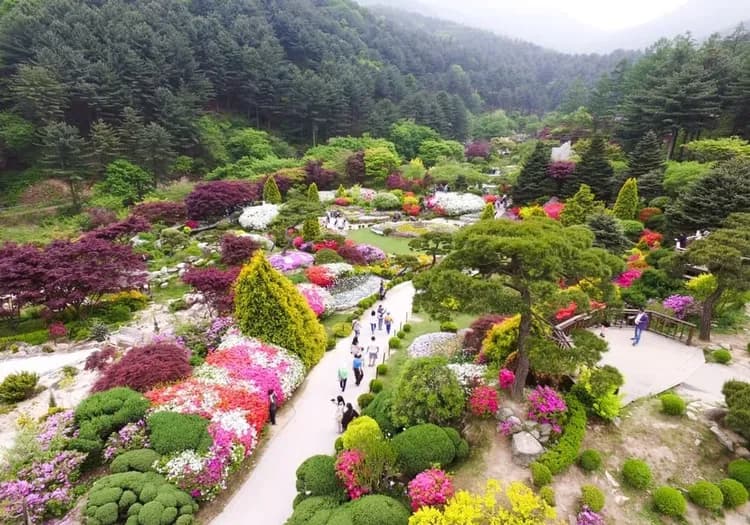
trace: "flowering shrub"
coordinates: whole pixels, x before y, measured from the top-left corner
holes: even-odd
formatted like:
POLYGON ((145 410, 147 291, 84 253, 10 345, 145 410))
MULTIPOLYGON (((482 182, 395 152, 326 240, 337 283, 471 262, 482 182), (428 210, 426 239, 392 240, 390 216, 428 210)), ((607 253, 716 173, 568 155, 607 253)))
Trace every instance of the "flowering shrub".
POLYGON ((335 283, 335 278, 324 266, 310 266, 304 271, 309 281, 314 284, 321 287, 328 288, 332 287, 335 283))
POLYGON ((487 333, 494 325, 499 323, 506 319, 506 317, 498 314, 487 314, 478 318, 470 325, 469 329, 464 338, 464 348, 470 350, 470 353, 475 354, 481 351, 482 343, 487 333))
POLYGON ((319 241, 312 244, 313 250, 316 254, 319 250, 328 249, 335 251, 339 248, 339 243, 334 239, 324 239, 326 240, 319 241))
POLYGON ((187 220, 184 224, 184 228, 191 230, 197 229, 200 225, 198 221, 192 220, 187 220))
POLYGON ((595 512, 586 506, 584 506, 581 510, 576 517, 576 525, 605 525, 605 520, 599 513, 595 512))
POLYGON ((357 244, 355 247, 358 252, 362 255, 367 265, 375 262, 384 260, 386 259, 386 255, 383 250, 375 246, 367 244, 357 244))
POLYGON ((67 336, 67 330, 64 324, 60 322, 55 322, 50 324, 48 328, 48 333, 50 338, 54 340, 67 336))
POLYGON ((438 208, 446 215, 453 216, 481 212, 486 204, 483 198, 477 195, 466 193, 440 192, 436 192, 433 196, 427 199, 426 206, 431 209, 438 208))
POLYGON ((353 243, 347 241, 347 243, 342 246, 341 245, 337 251, 339 256, 349 263, 355 265, 366 265, 367 263, 364 255, 357 248, 353 243))
POLYGON ((347 197, 338 197, 334 199, 334 204, 338 205, 339 206, 349 206, 351 203, 351 199, 347 197))
POLYGON ((335 467, 336 475, 342 481, 350 499, 357 499, 368 493, 368 489, 360 485, 357 471, 364 461, 364 457, 363 453, 357 450, 344 450, 339 455, 336 461, 335 467))
POLYGON ((639 243, 644 243, 651 249, 659 248, 663 240, 663 234, 646 229, 645 229, 640 236, 639 243))
POLYGON ((638 220, 643 223, 646 223, 650 219, 655 216, 660 215, 663 213, 661 209, 656 207, 646 207, 641 209, 638 216, 638 220))
POLYGON ((422 472, 409 482, 408 487, 408 494, 411 504, 412 511, 416 511, 425 506, 432 506, 432 507, 444 505, 454 493, 454 489, 451 477, 447 475, 444 471, 436 468, 433 468, 422 472))
POLYGON ((499 384, 501 389, 505 390, 509 390, 512 386, 515 381, 515 375, 513 371, 504 368, 499 371, 499 384))
POLYGON ((405 213, 410 216, 416 216, 420 214, 421 208, 418 204, 403 204, 402 208, 405 213))
POLYGON ((268 259, 269 263, 276 269, 286 273, 296 270, 302 267, 312 265, 314 258, 311 254, 299 251, 288 251, 285 253, 279 253, 271 255, 268 259))
POLYGON ((146 427, 144 419, 139 421, 127 424, 117 432, 110 434, 105 444, 103 455, 105 460, 110 461, 123 452, 131 450, 141 449, 149 447, 149 441, 146 427))
POLYGON ((484 195, 483 198, 485 202, 485 203, 489 203, 493 204, 500 198, 496 195, 484 195))
POLYGON ((487 370, 486 366, 481 364, 467 363, 451 363, 446 366, 454 373, 462 387, 466 390, 469 390, 475 387, 481 383, 487 370))
POLYGON ((74 418, 74 410, 66 410, 52 415, 47 418, 38 430, 37 441, 41 451, 61 450, 70 438, 75 437, 74 418))
POLYGON ((408 353, 410 357, 425 357, 437 355, 450 356, 459 349, 460 343, 459 339, 455 333, 447 332, 435 332, 416 337, 408 349, 408 353))
POLYGON ((648 264, 645 258, 645 254, 638 249, 634 249, 632 254, 628 256, 626 263, 626 267, 629 269, 638 269, 642 270, 648 268, 648 264))
POLYGON ((546 216, 552 219, 556 220, 560 220, 560 215, 563 210, 565 206, 564 203, 557 201, 559 202, 550 202, 546 203, 543 207, 544 212, 546 216))
POLYGON ((560 309, 555 313, 555 320, 559 322, 566 320, 570 318, 574 315, 578 305, 574 302, 570 302, 568 306, 560 309))
POLYGON ((641 269, 633 268, 634 269, 629 269, 619 275, 614 281, 615 284, 621 288, 629 288, 633 283, 633 282, 639 278, 643 272, 641 269))
POLYGON ((252 206, 244 208, 242 213, 238 219, 239 223, 243 228, 251 230, 265 230, 278 215, 280 207, 277 204, 266 203, 256 206, 252 206))
POLYGON ((480 417, 492 417, 498 411, 498 398, 497 391, 493 388, 486 386, 478 386, 473 390, 469 399, 469 407, 473 415, 480 417))
POLYGON ((328 310, 333 309, 333 297, 327 290, 317 285, 309 283, 299 283, 297 288, 305 299, 315 314, 319 317, 328 310))
POLYGON ((565 402, 559 394, 553 389, 547 386, 537 386, 529 395, 527 399, 529 403, 528 418, 539 423, 551 425, 554 432, 559 433, 562 431, 559 421, 566 411, 567 407, 565 402))
POLYGON ((694 299, 692 296, 675 294, 668 297, 663 301, 662 305, 667 308, 673 311, 676 317, 680 319, 684 318, 688 310, 694 303, 694 299))

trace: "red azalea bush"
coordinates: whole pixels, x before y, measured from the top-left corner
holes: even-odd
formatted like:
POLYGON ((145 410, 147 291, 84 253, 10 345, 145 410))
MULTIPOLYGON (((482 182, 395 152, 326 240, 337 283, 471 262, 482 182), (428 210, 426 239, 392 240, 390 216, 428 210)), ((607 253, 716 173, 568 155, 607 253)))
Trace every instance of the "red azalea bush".
POLYGON ((59 322, 55 322, 50 324, 48 328, 48 334, 51 339, 55 340, 67 336, 67 329, 63 323, 59 322))
POLYGON ((643 243, 647 245, 650 249, 657 248, 661 245, 663 239, 663 234, 646 229, 642 233, 638 243, 643 243))
POLYGON ((299 250, 300 248, 304 243, 305 242, 303 237, 301 236, 297 236, 293 238, 292 244, 294 248, 299 250))
POLYGON ((484 195, 483 198, 486 203, 493 203, 493 204, 497 201, 499 197, 496 195, 484 195))
POLYGON ((325 267, 317 266, 311 266, 305 269, 305 273, 309 281, 314 284, 327 288, 332 286, 335 282, 334 278, 329 274, 325 267))
POLYGON ((116 356, 116 348, 112 346, 108 346, 100 350, 94 352, 89 355, 86 360, 84 369, 88 371, 94 370, 101 371, 108 367, 114 360, 116 356))
POLYGON ((98 228, 87 233, 84 238, 98 239, 110 241, 125 240, 138 233, 147 231, 151 229, 151 225, 146 219, 141 216, 135 215, 131 215, 123 221, 117 222, 98 228))
POLYGON ((338 248, 337 252, 344 260, 350 264, 354 265, 358 265, 362 266, 367 265, 367 260, 365 254, 359 250, 354 244, 348 244, 348 243, 338 248))
POLYGON ((316 253, 323 249, 329 249, 334 251, 338 251, 339 245, 337 241, 333 239, 326 239, 324 240, 313 243, 313 251, 316 253))
POLYGON ((510 390, 510 389, 515 381, 515 375, 513 371, 504 368, 500 370, 498 378, 499 382, 500 388, 504 390, 510 390))
POLYGON ((339 206, 349 206, 351 203, 351 199, 350 199, 346 197, 338 197, 334 199, 334 204, 338 205, 339 206))
POLYGON ((220 247, 221 255, 221 262, 226 265, 231 266, 241 265, 248 261, 255 251, 261 247, 251 237, 247 236, 238 236, 231 234, 225 234, 222 238, 220 247))
POLYGON ((411 503, 411 507, 414 512, 425 506, 435 506, 444 505, 454 493, 454 488, 451 477, 447 475, 444 471, 436 468, 433 468, 419 473, 408 485, 408 495, 411 503))
POLYGON ((182 280, 204 296, 207 305, 219 314, 231 312, 233 308, 233 295, 232 286, 238 275, 240 270, 237 266, 225 270, 221 270, 217 268, 190 268, 182 275, 182 280))
POLYGON ((160 223, 169 226, 183 223, 187 217, 186 205, 182 202, 160 201, 154 201, 152 202, 146 202, 136 205, 132 210, 132 214, 144 217, 148 221, 153 224, 160 223))
POLYGON ((222 218, 237 210, 243 205, 259 200, 262 193, 262 184, 255 182, 218 180, 207 182, 199 183, 185 199, 188 218, 195 220, 205 220, 222 218))
POLYGON ((614 281, 616 285, 622 288, 629 288, 633 283, 633 282, 639 278, 644 271, 640 269, 635 268, 629 269, 619 275, 614 281))
POLYGON ((193 230, 199 227, 200 225, 198 221, 192 220, 186 220, 183 227, 193 230))
POLYGON ((124 386, 140 392, 145 392, 157 385, 176 381, 188 377, 192 371, 189 363, 190 353, 187 349, 175 343, 165 342, 159 342, 140 347, 131 348, 119 361, 106 368, 97 380, 92 388, 93 393, 116 387, 124 386))
POLYGON ((660 215, 663 213, 661 209, 656 207, 647 207, 640 210, 638 218, 639 222, 646 223, 650 219, 655 216, 660 215))
POLYGON ((420 206, 417 204, 404 204, 402 208, 405 213, 410 216, 418 216, 421 210, 420 206))
POLYGON ((469 400, 469 407, 472 414, 478 417, 492 417, 497 411, 499 407, 498 402, 498 394, 496 390, 488 386, 478 386, 472 390, 469 400))
POLYGON ((491 328, 495 325, 505 320, 507 316, 496 314, 486 314, 473 321, 468 330, 464 338, 464 348, 471 351, 472 355, 480 352, 484 339, 491 328))
POLYGON ((571 302, 567 307, 561 308, 555 313, 555 320, 559 322, 566 320, 572 317, 575 313, 577 308, 577 304, 575 302, 571 302))

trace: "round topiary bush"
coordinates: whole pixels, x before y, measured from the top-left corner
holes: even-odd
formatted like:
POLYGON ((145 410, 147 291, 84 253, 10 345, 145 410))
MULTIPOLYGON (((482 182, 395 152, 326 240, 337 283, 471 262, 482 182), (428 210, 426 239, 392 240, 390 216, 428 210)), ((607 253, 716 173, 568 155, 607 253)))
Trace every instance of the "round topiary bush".
POLYGON ((728 468, 728 473, 729 477, 738 481, 747 489, 750 490, 750 461, 743 459, 739 459, 729 463, 728 468))
POLYGON ((0 384, 0 401, 7 403, 16 403, 33 397, 37 387, 39 376, 34 373, 23 371, 8 375, 0 384))
POLYGON ((315 265, 319 265, 324 264, 342 262, 344 260, 336 251, 329 248, 324 248, 316 252, 314 256, 314 261, 315 265))
POLYGON ((379 364, 376 368, 376 372, 377 376, 386 376, 388 372, 388 365, 384 363, 383 364, 379 364))
POLYGON ((378 495, 368 495, 351 502, 349 508, 351 515, 353 525, 407 525, 410 514, 409 510, 397 500, 388 496, 378 495))
POLYGON ((533 484, 537 487, 541 487, 550 484, 552 480, 552 476, 551 472, 547 466, 543 464, 536 462, 532 462, 530 465, 530 469, 532 477, 533 484))
POLYGON ((363 415, 354 419, 348 426, 346 430, 342 435, 344 448, 349 449, 365 450, 366 446, 373 441, 378 441, 383 439, 383 434, 376 420, 368 416, 363 415))
POLYGON ((329 523, 327 519, 330 515, 331 511, 339 507, 340 502, 335 498, 320 496, 312 496, 301 501, 294 507, 294 511, 292 515, 285 524, 288 525, 305 525, 313 523, 319 523, 324 524, 329 523))
POLYGON ((404 474, 411 478, 420 472, 426 470, 436 464, 442 467, 449 465, 454 459, 456 455, 456 448, 448 434, 439 426, 432 424, 423 424, 410 427, 393 438, 391 442, 397 455, 397 463, 404 474))
POLYGON ((636 459, 629 459, 623 464, 622 471, 622 475, 626 484, 635 489, 644 489, 651 483, 652 475, 650 468, 644 461, 636 459))
POLYGON ((359 406, 360 410, 364 410, 373 400, 375 398, 375 394, 367 392, 369 393, 364 393, 357 397, 357 405, 359 406))
POLYGON ((553 507, 556 505, 555 496, 555 491, 551 486, 547 485, 542 487, 541 487, 539 491, 539 495, 546 504, 553 507))
POLYGON ((720 481, 718 485, 724 497, 724 507, 729 508, 734 508, 745 504, 748 500, 748 491, 738 480, 727 478, 720 481))
POLYGON ((683 516, 687 509, 687 504, 685 498, 677 489, 666 486, 662 486, 655 490, 652 497, 655 510, 661 514, 674 517, 683 516))
POLYGON ((166 455, 191 449, 200 452, 207 452, 213 441, 207 430, 209 424, 208 420, 200 416, 173 412, 157 412, 150 415, 147 420, 152 448, 161 455, 166 455))
POLYGON ((398 349, 402 348, 403 345, 402 340, 397 337, 391 337, 388 342, 389 346, 389 348, 394 349, 398 349))
POLYGON ((440 323, 440 331, 443 332, 448 332, 455 333, 458 331, 458 327, 456 323, 452 321, 444 321, 440 323))
POLYGON ((370 388, 370 393, 376 394, 382 391, 383 387, 383 383, 382 381, 377 379, 374 379, 370 381, 369 389, 370 388))
POLYGON ((712 358, 718 363, 722 364, 726 364, 730 362, 732 358, 731 354, 728 350, 724 349, 717 349, 712 352, 712 358))
POLYGON ((404 330, 400 330, 396 333, 396 337, 398 337, 399 339, 403 339, 406 337, 406 333, 404 330))
POLYGON ((605 501, 604 495, 598 487, 591 485, 583 485, 581 488, 581 498, 580 502, 582 507, 586 506, 595 512, 599 512, 603 509, 605 501))
MULTIPOLYGON (((407 333, 411 332, 412 328, 411 324, 407 323, 405 323, 402 328, 403 331, 407 333)), ((749 350, 747 351, 750 351, 750 346, 749 344, 749 350)))
POLYGON ((590 472, 598 470, 601 467, 602 463, 601 455, 596 450, 588 449, 581 453, 579 457, 578 463, 581 468, 585 471, 590 472))
POLYGON ((722 492, 718 486, 708 481, 701 480, 690 486, 688 490, 688 496, 691 501, 698 506, 713 511, 718 511, 722 507, 724 500, 722 492))
POLYGON ((159 454, 153 450, 149 449, 137 449, 135 450, 127 451, 117 456, 112 462, 109 470, 113 473, 117 473, 131 471, 145 472, 154 471, 153 464, 161 458, 159 454))
POLYGON ((296 487, 298 492, 306 497, 325 496, 331 497, 342 502, 345 497, 345 491, 338 478, 335 471, 335 464, 336 458, 329 455, 315 455, 306 459, 298 468, 296 472, 296 487))
POLYGON ((667 393, 660 396, 662 413, 673 416, 679 416, 684 414, 686 410, 686 403, 679 395, 672 393, 667 393))

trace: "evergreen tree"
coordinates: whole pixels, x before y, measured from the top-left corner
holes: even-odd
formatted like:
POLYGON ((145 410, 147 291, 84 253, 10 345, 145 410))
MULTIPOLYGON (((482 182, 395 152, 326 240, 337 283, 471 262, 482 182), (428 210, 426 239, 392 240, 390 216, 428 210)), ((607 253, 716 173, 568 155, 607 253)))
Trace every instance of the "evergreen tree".
POLYGON ((308 188, 307 197, 310 202, 318 203, 320 200, 318 188, 316 183, 312 182, 308 188))
POLYGON ((272 267, 263 254, 259 249, 248 264, 242 268, 235 285, 235 318, 242 333, 285 348, 299 356, 308 368, 317 363, 324 354, 326 345, 326 333, 304 298, 287 278, 272 267))
POLYGON ((639 205, 639 200, 637 180, 634 178, 629 178, 624 183, 618 193, 613 209, 613 215, 617 218, 623 220, 635 220, 639 205))
POLYGON ((79 134, 77 128, 61 122, 49 124, 43 128, 41 138, 43 155, 42 161, 50 175, 61 178, 67 181, 69 187, 73 208, 78 212, 81 207, 80 185, 81 177, 80 170, 83 165, 86 142, 79 134))
POLYGON ((664 169, 664 156, 662 152, 661 145, 654 131, 651 130, 643 136, 636 146, 629 159, 629 173, 631 177, 637 178, 651 171, 664 169))
POLYGON ((657 197, 664 195, 664 190, 663 186, 664 178, 664 171, 661 169, 656 169, 643 174, 638 180, 638 184, 639 194, 641 198, 648 202, 657 197))
POLYGON ((626 250, 631 244, 625 235, 623 227, 617 219, 608 213, 595 213, 587 218, 586 226, 594 233, 594 246, 606 249, 616 254, 620 254, 626 250))
POLYGON ((614 172, 607 158, 606 151, 606 143, 602 136, 597 134, 591 140, 590 146, 583 154, 580 162, 576 165, 576 169, 574 175, 574 183, 585 184, 589 186, 591 190, 597 198, 606 201, 610 198, 610 190, 614 172))
POLYGON ((156 182, 163 181, 167 174, 170 166, 175 157, 174 151, 172 148, 172 138, 168 131, 155 122, 151 122, 143 128, 138 139, 137 160, 147 169, 153 173, 156 182))
POLYGON ((103 172, 107 165, 108 165, 120 156, 122 144, 117 130, 99 118, 92 126, 90 136, 90 165, 94 173, 99 174, 103 172))
POLYGON ((589 186, 582 183, 574 196, 566 201, 560 216, 560 220, 563 225, 568 226, 579 224, 585 224, 589 216, 595 213, 604 211, 604 202, 597 201, 589 186))
POLYGON ((268 176, 264 184, 263 189, 263 201, 274 204, 280 204, 282 201, 282 197, 278 186, 273 176, 268 176))
POLYGON ((548 175, 548 167, 550 156, 550 150, 542 141, 538 141, 532 153, 525 163, 513 188, 513 202, 520 204, 525 204, 541 198, 551 196, 554 190, 555 185, 548 175))
POLYGON ((495 211, 494 206, 492 203, 487 203, 484 208, 481 214, 480 219, 481 220, 485 220, 494 219, 495 215, 495 211))
POLYGON ((321 231, 320 224, 317 217, 310 217, 304 220, 303 227, 303 237, 305 241, 311 241, 316 239, 321 236, 321 231))

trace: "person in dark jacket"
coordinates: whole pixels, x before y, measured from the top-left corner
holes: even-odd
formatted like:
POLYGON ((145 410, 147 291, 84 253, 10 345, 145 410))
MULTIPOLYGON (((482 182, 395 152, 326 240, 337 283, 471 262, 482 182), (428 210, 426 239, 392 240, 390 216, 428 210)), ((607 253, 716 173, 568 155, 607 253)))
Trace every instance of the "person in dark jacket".
POLYGON ((639 311, 634 320, 635 329, 634 336, 631 340, 633 341, 633 346, 636 346, 640 341, 641 336, 643 331, 647 329, 649 322, 649 317, 642 306, 639 311))
POLYGON ((351 403, 346 403, 346 410, 343 415, 342 420, 342 428, 345 432, 350 422, 360 415, 353 407, 351 403))
POLYGON ((269 419, 272 425, 276 425, 276 421, 277 401, 276 393, 271 389, 268 390, 269 406, 269 419))

